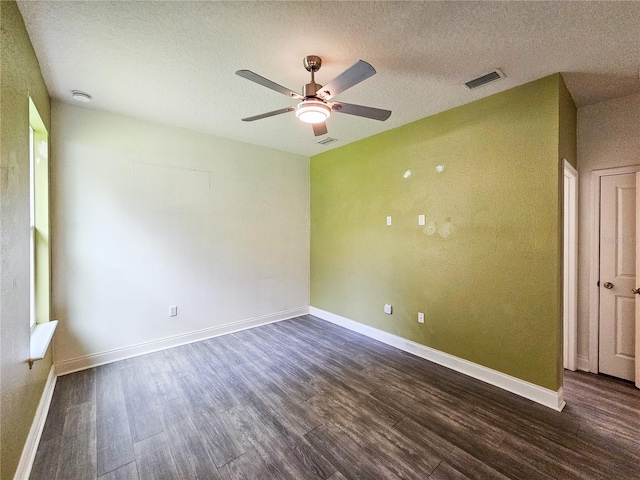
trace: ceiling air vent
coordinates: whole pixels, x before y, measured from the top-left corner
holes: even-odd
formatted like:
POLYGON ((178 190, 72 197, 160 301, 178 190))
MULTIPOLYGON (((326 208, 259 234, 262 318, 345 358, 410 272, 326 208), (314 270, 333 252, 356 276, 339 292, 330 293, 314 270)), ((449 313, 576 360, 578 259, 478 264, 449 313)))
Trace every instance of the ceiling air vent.
POLYGON ((318 144, 325 145, 338 141, 337 139, 329 137, 326 137, 317 142, 318 144))
POLYGON ((482 86, 505 77, 504 73, 500 69, 496 69, 496 70, 469 81, 465 83, 466 87, 471 90, 482 86))

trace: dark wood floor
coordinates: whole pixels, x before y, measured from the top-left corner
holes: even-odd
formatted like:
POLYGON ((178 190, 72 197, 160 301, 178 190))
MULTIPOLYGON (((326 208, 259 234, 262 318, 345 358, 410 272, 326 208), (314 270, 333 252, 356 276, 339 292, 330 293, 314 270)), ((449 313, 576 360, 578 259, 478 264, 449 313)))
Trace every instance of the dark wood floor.
POLYGON ((481 479, 640 479, 640 390, 625 382, 583 373, 566 373, 565 382, 566 409, 559 413, 310 316, 305 316, 95 368, 59 378, 30 479, 54 480, 179 479, 334 479, 429 479, 436 480, 481 479))

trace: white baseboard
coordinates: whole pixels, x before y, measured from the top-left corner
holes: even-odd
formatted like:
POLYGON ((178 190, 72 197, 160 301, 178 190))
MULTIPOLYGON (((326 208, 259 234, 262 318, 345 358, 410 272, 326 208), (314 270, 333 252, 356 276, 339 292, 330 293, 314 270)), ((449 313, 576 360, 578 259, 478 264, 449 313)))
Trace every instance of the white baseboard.
POLYGON ((23 449, 22 454, 13 480, 23 480, 29 478, 39 443, 45 424, 56 383, 55 369, 53 365, 49 372, 34 418, 23 449))
POLYGON ((310 314, 322 319, 349 329, 425 359, 513 393, 560 412, 565 406, 562 387, 556 392, 469 361, 454 356, 434 349, 390 333, 374 328, 344 317, 310 306, 310 314))
POLYGON ((589 359, 585 357, 578 356, 577 359, 577 369, 581 371, 588 372, 590 371, 589 364, 589 359))
POLYGON ((55 363, 56 375, 63 375, 105 364, 145 354, 203 340, 210 338, 235 332, 308 314, 309 306, 305 306, 230 323, 161 339, 75 358, 55 363))

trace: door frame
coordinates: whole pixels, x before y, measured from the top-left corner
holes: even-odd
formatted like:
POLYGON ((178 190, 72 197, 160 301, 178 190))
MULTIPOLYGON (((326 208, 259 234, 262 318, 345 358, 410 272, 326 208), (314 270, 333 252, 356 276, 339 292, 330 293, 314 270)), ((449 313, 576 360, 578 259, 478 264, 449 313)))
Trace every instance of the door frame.
POLYGON ((635 173, 640 172, 640 165, 629 166, 597 170, 591 171, 591 201, 590 242, 589 252, 590 256, 589 289, 589 371, 593 373, 599 373, 599 323, 600 289, 598 285, 600 273, 600 207, 601 197, 600 184, 601 177, 615 175, 635 173))
POLYGON ((563 292, 563 367, 574 372, 577 368, 577 302, 578 274, 577 262, 578 242, 578 172, 567 160, 563 158, 563 265, 564 279, 563 292))

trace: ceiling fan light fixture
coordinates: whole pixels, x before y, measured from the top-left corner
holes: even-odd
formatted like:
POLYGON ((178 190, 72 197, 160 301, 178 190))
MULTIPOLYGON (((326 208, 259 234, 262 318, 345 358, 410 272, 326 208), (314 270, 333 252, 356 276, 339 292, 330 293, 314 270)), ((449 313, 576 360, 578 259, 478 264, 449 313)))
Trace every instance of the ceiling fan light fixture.
POLYGON ((312 124, 323 123, 331 116, 331 109, 328 105, 321 101, 313 99, 307 99, 299 103, 296 107, 295 114, 298 119, 303 122, 312 124))

